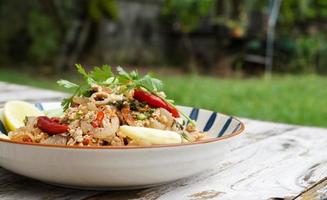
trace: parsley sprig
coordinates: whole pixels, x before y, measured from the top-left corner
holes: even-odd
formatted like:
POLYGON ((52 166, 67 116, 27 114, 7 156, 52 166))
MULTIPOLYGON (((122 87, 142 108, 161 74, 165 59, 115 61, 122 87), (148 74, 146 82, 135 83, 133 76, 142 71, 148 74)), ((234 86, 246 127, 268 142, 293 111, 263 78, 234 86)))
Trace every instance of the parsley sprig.
MULTIPOLYGON (((118 86, 122 86, 127 90, 131 90, 137 88, 142 88, 155 95, 159 97, 166 102, 171 105, 175 107, 173 100, 167 99, 163 92, 163 84, 161 80, 154 78, 148 74, 142 77, 137 71, 126 72, 122 67, 117 67, 117 75, 114 75, 109 65, 104 65, 100 67, 93 67, 95 68, 88 73, 80 64, 76 64, 77 71, 84 77, 84 81, 81 85, 66 80, 62 80, 56 81, 59 85, 69 89, 74 90, 73 95, 70 97, 63 99, 62 104, 63 109, 66 110, 72 104, 73 96, 82 96, 89 97, 92 91, 92 87, 95 85, 104 86, 110 88, 114 88, 118 86)), ((193 120, 183 113, 179 111, 190 123, 194 124, 193 120)))
POLYGON ((104 65, 100 67, 94 67, 93 71, 87 72, 80 64, 76 64, 77 71, 82 75, 83 75, 84 81, 83 83, 79 85, 75 83, 71 82, 67 80, 61 80, 57 81, 58 84, 68 89, 74 90, 73 94, 71 97, 63 99, 62 103, 61 104, 63 108, 63 110, 67 110, 67 108, 71 105, 73 97, 76 96, 84 96, 89 97, 91 93, 92 89, 92 86, 96 84, 99 85, 108 85, 110 80, 113 76, 113 74, 109 65, 104 65))
POLYGON ((161 80, 154 78, 150 75, 148 74, 142 77, 140 76, 138 72, 134 70, 129 73, 125 71, 122 67, 117 67, 117 71, 118 73, 117 77, 118 83, 115 84, 121 85, 125 85, 127 89, 132 89, 140 87, 142 87, 148 91, 151 92, 158 92, 163 90, 163 84, 161 80))

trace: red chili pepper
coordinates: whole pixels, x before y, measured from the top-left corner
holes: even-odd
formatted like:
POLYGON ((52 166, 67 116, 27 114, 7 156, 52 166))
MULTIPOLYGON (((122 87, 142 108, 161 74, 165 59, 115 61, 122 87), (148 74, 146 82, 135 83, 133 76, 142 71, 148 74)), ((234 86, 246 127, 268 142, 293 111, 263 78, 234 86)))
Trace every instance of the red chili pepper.
POLYGON ((178 111, 175 107, 170 104, 166 103, 167 107, 164 109, 168 110, 171 114, 172 112, 172 116, 176 118, 179 118, 180 116, 178 111))
POLYGON ((61 124, 60 124, 58 119, 55 118, 51 119, 46 116, 41 116, 37 118, 37 127, 39 128, 43 131, 51 135, 59 134, 67 132, 69 128, 67 125, 61 124))
POLYGON ((177 109, 175 107, 161 99, 161 98, 150 93, 140 89, 136 89, 134 92, 134 93, 133 97, 138 100, 141 101, 148 103, 150 106, 154 107, 158 107, 163 108, 170 112, 173 116, 174 117, 179 117, 179 113, 177 109))
POLYGON ((60 118, 58 117, 53 117, 49 119, 52 121, 58 123, 60 123, 60 118))
POLYGON ((101 112, 98 112, 95 120, 93 121, 92 122, 92 126, 95 128, 100 127, 102 124, 102 122, 105 116, 104 112, 100 111, 101 112))

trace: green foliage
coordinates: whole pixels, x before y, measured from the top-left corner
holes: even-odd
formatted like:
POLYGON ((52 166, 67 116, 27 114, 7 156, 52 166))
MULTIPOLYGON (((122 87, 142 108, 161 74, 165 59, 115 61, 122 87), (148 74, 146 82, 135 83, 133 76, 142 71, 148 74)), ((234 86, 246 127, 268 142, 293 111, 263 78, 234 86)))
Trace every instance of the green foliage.
POLYGON ((314 72, 321 71, 323 67, 319 63, 324 61, 323 49, 327 46, 326 28, 324 26, 327 19, 327 0, 285 0, 287 1, 282 1, 280 14, 277 27, 278 35, 284 37, 288 37, 289 40, 294 43, 295 47, 293 50, 292 55, 288 57, 288 62, 283 63, 285 70, 283 71, 296 72, 314 72))
MULTIPOLYGON (((46 65, 53 65, 57 58, 57 54, 61 48, 65 40, 70 37, 74 26, 78 26, 75 22, 77 17, 84 11, 93 22, 98 22, 103 18, 114 20, 118 18, 118 0, 89 0, 83 4, 75 0, 67 0, 63 1, 51 0, 44 1, 36 0, 23 1, 17 0, 2 0, 0 4, 0 51, 0 63, 11 62, 31 64, 46 65)), ((327 43, 326 35, 327 9, 327 0, 283 0, 276 30, 276 40, 286 37, 294 47, 289 55, 284 55, 287 61, 281 60, 285 72, 312 72, 325 69, 327 65, 326 47, 327 43)), ((239 1, 221 0, 164 0, 161 11, 166 22, 177 30, 183 33, 189 33, 196 30, 201 32, 201 24, 225 26, 229 33, 218 39, 220 44, 228 44, 231 35, 246 39, 247 29, 251 18, 250 14, 258 11, 263 13, 267 12, 268 1, 256 0, 239 1)), ((67 50, 61 50, 69 55, 76 44, 73 38, 67 46, 67 50)), ((262 32, 257 34, 255 39, 260 42, 264 41, 266 33, 262 32)), ((220 49, 233 57, 231 49, 220 49)), ((284 51, 275 50, 276 55, 283 55, 284 51)), ((122 57, 127 54, 123 48, 121 52, 122 57)), ((87 41, 87 45, 94 41, 87 41)), ((261 50, 260 54, 264 54, 264 50, 261 50)), ((176 55, 176 59, 182 59, 176 55)), ((125 62, 126 58, 120 61, 125 62)), ((140 0, 140 4, 145 2, 140 0)), ((240 52, 242 48, 238 48, 240 52)), ((160 51, 161 49, 153 49, 160 51)))
POLYGON ((14 62, 25 61, 35 64, 43 64, 51 62, 59 46, 60 38, 60 32, 54 23, 53 19, 49 13, 44 12, 43 8, 37 0, 24 1, 24 2, 16 0, 8 1, 10 0, 3 0, 0 9, 1 9, 0 26, 5 28, 0 30, 1 51, 8 54, 3 54, 6 58, 7 62, 14 61, 14 62))
POLYGON ((27 26, 28 33, 32 41, 28 52, 31 63, 45 63, 50 61, 54 57, 57 52, 59 46, 60 38, 60 33, 58 29, 52 20, 49 16, 43 13, 38 10, 33 10, 28 13, 28 17, 27 26))
POLYGON ((321 35, 317 34, 318 35, 306 36, 302 36, 296 39, 296 43, 295 58, 291 61, 289 65, 295 67, 296 67, 296 71, 307 72, 316 72, 318 57, 319 59, 319 53, 326 47, 327 43, 327 38, 325 35, 321 35))
MULTIPOLYGON (((56 59, 63 42, 67 38, 72 37, 72 27, 76 26, 77 17, 78 19, 83 12, 89 12, 87 16, 94 21, 98 21, 102 18, 116 19, 118 16, 118 9, 116 0, 94 0, 86 1, 87 5, 84 5, 81 1, 71 0, 60 1, 54 0, 43 1, 35 0, 24 1, 14 0, 2 0, 0 4, 0 27, 2 27, 0 34, 0 62, 4 63, 9 62, 16 62, 17 64, 28 61, 31 64, 37 64, 42 65, 49 64, 53 64, 56 59)), ((72 46, 75 44, 68 44, 67 46, 72 46)))
POLYGON ((107 18, 112 20, 116 20, 118 17, 118 6, 116 0, 92 0, 90 1, 89 2, 88 9, 88 13, 91 19, 92 19, 97 22, 98 22, 103 18, 107 18))
POLYGON ((326 20, 327 18, 327 1, 325 0, 284 0, 283 2, 282 0, 280 15, 279 20, 280 26, 284 32, 288 33, 288 31, 292 31, 292 30, 296 24, 305 22, 307 23, 312 22, 315 20, 326 20))
MULTIPOLYGON (((315 72, 324 68, 323 63, 327 62, 325 58, 324 47, 327 46, 326 32, 327 10, 327 0, 282 0, 280 14, 278 17, 278 23, 276 27, 276 40, 280 43, 279 46, 285 46, 280 49, 276 48, 274 53, 279 56, 275 58, 275 64, 279 66, 273 66, 282 72, 315 72), (285 40, 289 42, 285 44, 278 41, 285 40)), ((245 38, 247 27, 250 23, 250 15, 254 12, 268 13, 268 1, 252 0, 243 2, 239 1, 217 0, 198 1, 196 0, 166 0, 162 10, 162 13, 171 25, 179 28, 179 31, 186 33, 191 32, 198 28, 204 19, 209 20, 227 28, 232 37, 245 38)), ((258 44, 252 43, 248 46, 259 45, 264 41, 267 34, 264 32, 257 34, 257 38, 258 44)), ((258 54, 263 55, 265 52, 265 48, 260 46, 258 54)), ((266 27, 261 30, 266 32, 266 27)), ((225 40, 228 39, 228 35, 226 35, 225 40)), ((267 27, 267 24, 262 25, 267 27)))
POLYGON ((163 6, 162 11, 163 16, 166 18, 177 22, 179 26, 180 31, 187 33, 192 31, 196 29, 203 18, 203 17, 207 16, 209 12, 214 4, 215 0, 200 0, 202 1, 196 0, 166 0, 163 6))
MULTIPOLYGON (((20 36, 21 33, 25 31, 22 27, 25 25, 24 20, 26 17, 26 13, 23 7, 18 5, 22 2, 18 0, 10 0, 12 1, 6 0, 8 1, 1 1, 0 6, 0 25, 1 29, 0 34, 0 63, 4 63, 8 62, 11 58, 10 57, 12 46, 16 45, 20 47, 19 51, 21 54, 25 54, 25 49, 20 46, 22 45, 17 45, 17 43, 24 43, 20 41, 16 43, 15 37, 20 36)), ((18 53, 15 52, 17 56, 15 59, 20 60, 18 53)))

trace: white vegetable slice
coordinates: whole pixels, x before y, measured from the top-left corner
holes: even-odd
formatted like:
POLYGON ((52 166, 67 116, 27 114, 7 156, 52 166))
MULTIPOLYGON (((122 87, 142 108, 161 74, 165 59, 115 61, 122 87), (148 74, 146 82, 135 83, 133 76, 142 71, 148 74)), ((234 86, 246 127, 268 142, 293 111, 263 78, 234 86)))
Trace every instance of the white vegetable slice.
POLYGON ((1 139, 5 139, 10 140, 10 138, 6 135, 4 133, 0 132, 0 137, 1 139))
POLYGON ((120 126, 120 130, 123 134, 132 139, 136 142, 146 143, 153 144, 173 144, 180 143, 183 141, 182 140, 181 136, 177 133, 172 131, 162 130, 150 128, 140 127, 129 126, 123 125, 125 126, 120 126))

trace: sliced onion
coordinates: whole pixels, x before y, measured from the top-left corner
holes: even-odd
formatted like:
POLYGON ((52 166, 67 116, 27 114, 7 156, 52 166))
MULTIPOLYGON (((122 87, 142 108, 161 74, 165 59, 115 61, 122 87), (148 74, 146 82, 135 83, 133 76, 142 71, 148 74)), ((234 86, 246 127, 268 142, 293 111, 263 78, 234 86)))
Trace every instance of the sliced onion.
POLYGON ((80 126, 83 132, 84 133, 88 133, 92 131, 93 129, 92 125, 86 121, 82 120, 84 121, 81 121, 81 125, 80 126))
POLYGON ((123 95, 111 94, 109 96, 109 101, 112 102, 120 101, 124 100, 124 96, 123 95))
POLYGON ((160 114, 161 116, 165 116, 167 120, 167 122, 165 122, 166 126, 167 127, 171 127, 174 121, 174 120, 171 113, 166 110, 167 109, 160 108, 160 114))
POLYGON ((110 100, 109 98, 109 94, 104 92, 95 92, 97 93, 93 93, 90 98, 91 100, 95 102, 95 105, 103 105, 108 104, 110 100), (99 100, 100 99, 102 100, 99 100))
POLYGON ((104 128, 95 128, 94 131, 94 135, 96 138, 103 139, 111 137, 113 137, 117 131, 119 127, 119 120, 117 116, 111 118, 110 123, 104 123, 104 128))
POLYGON ((154 119, 150 119, 150 126, 151 128, 164 130, 166 127, 165 125, 154 119))
POLYGON ((89 102, 88 104, 87 102, 87 107, 89 111, 97 111, 97 108, 94 102, 89 102))
POLYGON ((120 122, 118 117, 116 116, 111 119, 112 128, 118 130, 120 122))
POLYGON ((114 129, 108 128, 96 128, 94 131, 94 137, 101 139, 110 138, 108 137, 113 137, 116 131, 114 129))

